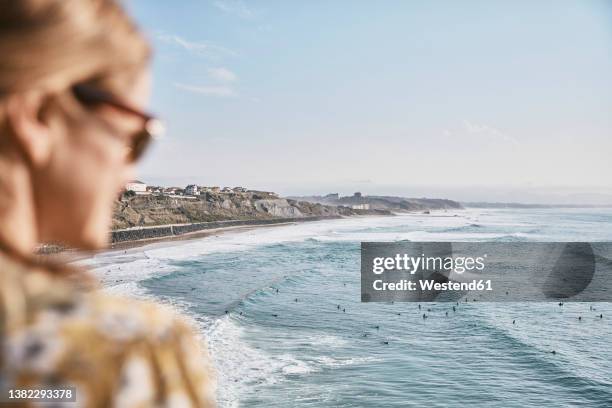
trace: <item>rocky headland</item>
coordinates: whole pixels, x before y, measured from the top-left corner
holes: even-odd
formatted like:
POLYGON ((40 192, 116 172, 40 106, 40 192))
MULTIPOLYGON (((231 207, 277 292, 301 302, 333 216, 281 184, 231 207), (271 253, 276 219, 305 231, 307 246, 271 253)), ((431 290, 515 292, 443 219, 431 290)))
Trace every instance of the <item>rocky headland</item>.
POLYGON ((390 215, 391 211, 375 209, 360 209, 347 206, 336 206, 284 198, 279 198, 276 194, 267 192, 249 192, 236 193, 210 192, 195 196, 178 196, 158 194, 125 194, 115 204, 112 226, 113 230, 137 227, 159 226, 161 225, 197 223, 232 220, 268 220, 277 218, 298 220, 313 217, 332 217, 366 215, 390 215))

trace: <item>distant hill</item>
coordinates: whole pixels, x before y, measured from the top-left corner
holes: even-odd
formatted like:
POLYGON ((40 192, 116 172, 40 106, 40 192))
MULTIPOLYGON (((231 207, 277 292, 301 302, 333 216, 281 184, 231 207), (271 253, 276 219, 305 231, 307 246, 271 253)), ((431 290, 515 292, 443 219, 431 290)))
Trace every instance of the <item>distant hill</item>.
POLYGON ((343 206, 351 208, 367 208, 371 210, 383 210, 401 212, 411 212, 435 210, 458 209, 463 209, 462 205, 458 202, 446 199, 416 198, 411 198, 392 196, 365 196, 358 193, 351 196, 340 196, 337 194, 330 194, 323 196, 306 196, 290 197, 293 199, 326 205, 339 206, 343 206))

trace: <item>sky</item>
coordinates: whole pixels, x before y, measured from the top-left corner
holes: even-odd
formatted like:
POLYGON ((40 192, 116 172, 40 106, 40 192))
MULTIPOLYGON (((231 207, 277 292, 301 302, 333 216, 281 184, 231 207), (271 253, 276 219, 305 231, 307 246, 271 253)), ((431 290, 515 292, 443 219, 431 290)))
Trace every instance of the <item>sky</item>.
POLYGON ((467 201, 495 201, 612 203, 612 2, 588 0, 514 1, 338 1, 130 0, 127 7, 154 46, 152 110, 164 117, 169 131, 139 167, 139 178, 150 184, 239 186, 276 191, 286 195, 323 194, 330 192, 442 197, 467 201))

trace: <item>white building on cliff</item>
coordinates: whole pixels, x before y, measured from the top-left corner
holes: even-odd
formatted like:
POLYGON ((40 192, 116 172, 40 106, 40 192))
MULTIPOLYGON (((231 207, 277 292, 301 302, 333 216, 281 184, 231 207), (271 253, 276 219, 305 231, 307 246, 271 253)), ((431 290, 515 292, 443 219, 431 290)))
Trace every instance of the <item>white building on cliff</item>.
POLYGON ((193 185, 187 185, 185 189, 184 190, 185 195, 193 195, 191 196, 199 195, 200 193, 200 192, 197 185, 191 184, 193 185))
POLYGON ((138 180, 134 180, 127 183, 126 182, 125 189, 127 191, 132 191, 136 193, 145 194, 147 193, 147 185, 144 183, 138 180))

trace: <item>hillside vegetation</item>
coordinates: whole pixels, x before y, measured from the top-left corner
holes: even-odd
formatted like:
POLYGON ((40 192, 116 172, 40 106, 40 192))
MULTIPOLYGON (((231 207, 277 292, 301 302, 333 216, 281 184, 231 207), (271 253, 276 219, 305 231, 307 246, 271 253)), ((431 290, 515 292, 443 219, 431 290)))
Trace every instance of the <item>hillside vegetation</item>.
POLYGON ((147 226, 171 224, 179 224, 226 220, 266 219, 279 218, 301 218, 315 216, 347 216, 377 214, 391 214, 387 211, 351 209, 343 206, 333 206, 281 198, 268 193, 243 192, 245 193, 207 193, 193 197, 185 197, 153 194, 145 195, 124 194, 115 204, 112 226, 113 230, 141 226, 147 226))

